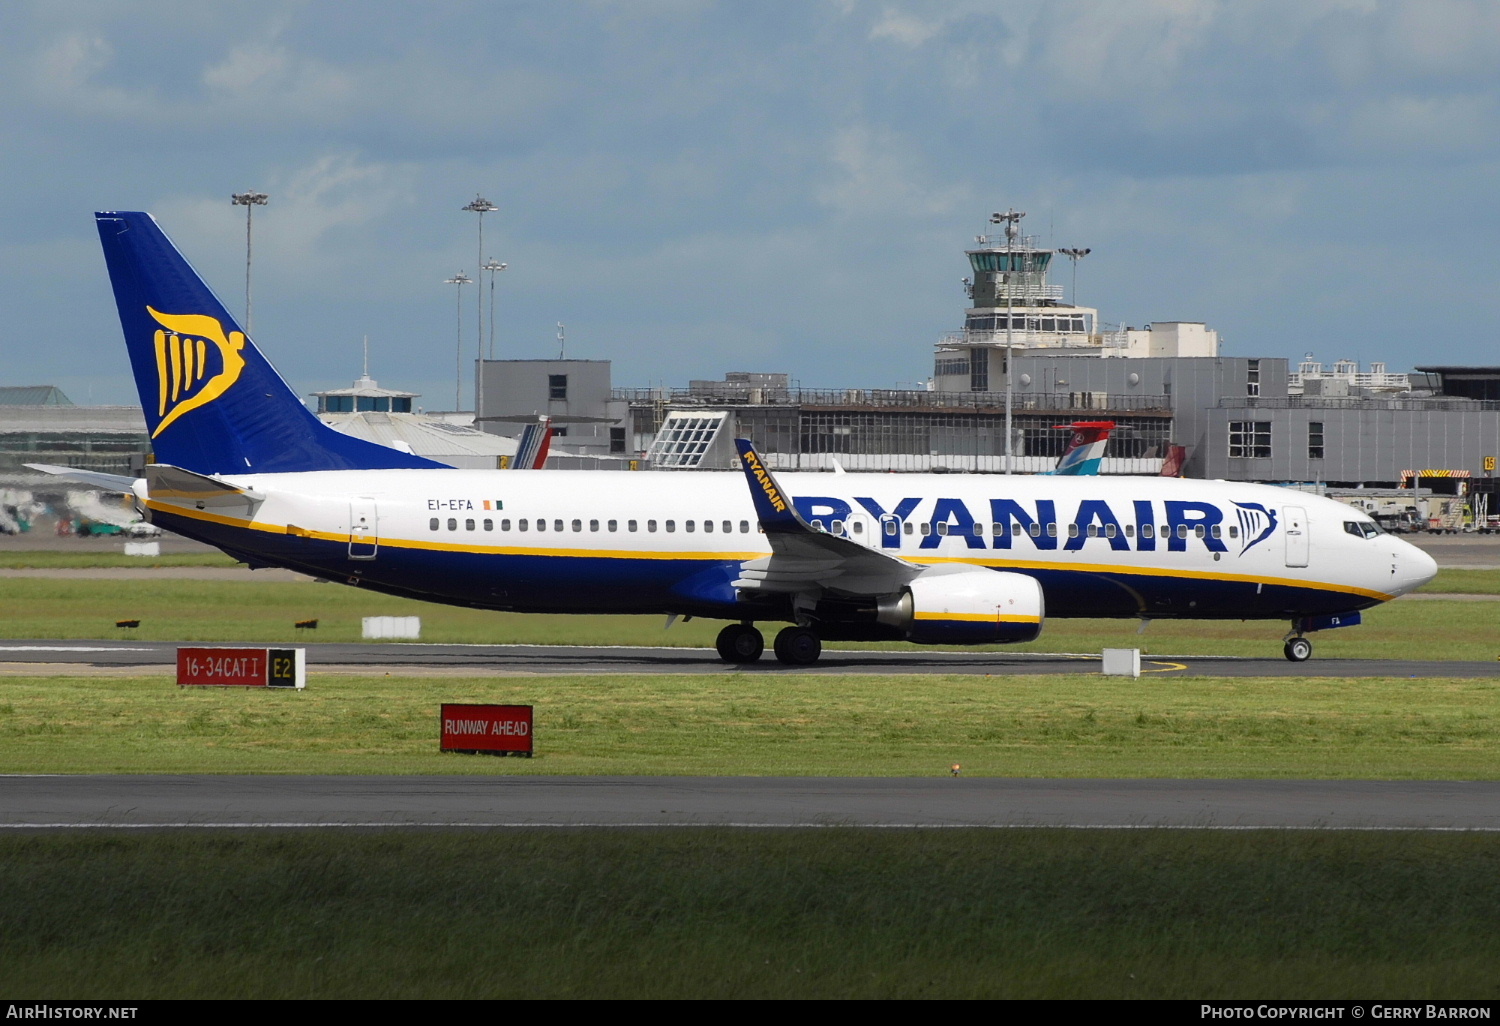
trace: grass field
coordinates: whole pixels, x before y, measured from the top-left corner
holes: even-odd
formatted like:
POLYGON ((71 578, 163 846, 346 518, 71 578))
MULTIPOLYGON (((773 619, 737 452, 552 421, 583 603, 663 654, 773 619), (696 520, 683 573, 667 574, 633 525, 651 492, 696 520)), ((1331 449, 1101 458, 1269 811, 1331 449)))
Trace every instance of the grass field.
MULTIPOLYGON (((499 613, 399 599, 334 584, 180 580, 62 580, 47 578, 9 578, 0 583, 0 638, 133 638, 175 641, 359 641, 362 616, 421 616, 423 641, 455 643, 582 644, 711 647, 721 622, 694 620, 663 630, 664 618, 653 616, 575 616, 499 613), (141 620, 139 629, 126 633, 113 625, 121 619, 141 620), (296 630, 296 621, 318 619, 316 632, 296 630)), ((1500 656, 1500 638, 1495 629, 1500 607, 1490 602, 1431 601, 1390 603, 1366 612, 1364 625, 1313 636, 1319 657, 1493 660, 1500 656)), ((1141 634, 1136 620, 1069 620, 1053 618, 1038 641, 1006 650, 1097 653, 1102 647, 1141 647, 1148 653, 1279 657, 1286 625, 1279 621, 1155 621, 1141 634)), ((916 648, 899 642, 866 646, 838 643, 830 647, 916 648)))
POLYGON ((88 569, 178 567, 215 567, 230 568, 243 565, 231 557, 218 552, 165 554, 153 557, 126 556, 121 552, 71 551, 9 551, 0 549, 0 569, 88 569))
POLYGON ((113 998, 637 998, 735 997, 1402 998, 1500 998, 1500 839, 1490 835, 1008 831, 737 831, 709 830, 66 835, 0 836, 0 990, 13 999, 107 995, 113 998))
POLYGON ((168 677, 0 678, 0 773, 369 773, 922 776, 943 774, 957 761, 968 776, 1089 777, 1497 779, 1500 769, 1500 681, 1467 679, 1232 678, 1060 676, 793 676, 720 673, 648 676, 370 677, 312 674, 305 693, 247 689, 177 689, 168 677), (536 758, 523 760, 442 754, 437 749, 437 709, 443 701, 517 702, 536 706, 536 758))

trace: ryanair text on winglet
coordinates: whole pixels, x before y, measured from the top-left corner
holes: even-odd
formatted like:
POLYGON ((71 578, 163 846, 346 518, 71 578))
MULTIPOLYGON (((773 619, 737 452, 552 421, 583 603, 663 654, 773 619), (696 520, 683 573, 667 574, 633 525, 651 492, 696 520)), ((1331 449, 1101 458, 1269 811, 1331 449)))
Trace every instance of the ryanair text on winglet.
POLYGON ((784 512, 787 508, 785 503, 769 475, 764 469, 755 452, 751 450, 745 453, 743 458, 760 484, 768 500, 777 512, 784 512))

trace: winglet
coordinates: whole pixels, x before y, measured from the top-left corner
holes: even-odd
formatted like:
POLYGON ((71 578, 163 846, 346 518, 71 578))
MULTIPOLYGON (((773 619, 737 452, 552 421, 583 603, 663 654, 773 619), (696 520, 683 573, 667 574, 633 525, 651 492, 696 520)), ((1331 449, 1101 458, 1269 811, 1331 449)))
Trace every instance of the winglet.
POLYGON ((748 439, 736 438, 735 442, 760 524, 768 532, 802 532, 812 530, 796 512, 788 495, 781 488, 748 439))

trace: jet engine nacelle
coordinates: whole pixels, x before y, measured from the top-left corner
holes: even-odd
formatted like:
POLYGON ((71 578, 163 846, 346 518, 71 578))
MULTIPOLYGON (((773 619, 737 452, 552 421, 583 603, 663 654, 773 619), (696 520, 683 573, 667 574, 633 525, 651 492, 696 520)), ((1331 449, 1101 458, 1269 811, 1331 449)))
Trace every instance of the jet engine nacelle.
POLYGON ((918 643, 952 644, 1010 643, 1032 641, 1040 635, 1044 619, 1044 599, 1039 583, 1028 575, 983 569, 942 567, 929 570, 912 580, 905 591, 893 602, 882 603, 879 621, 903 630, 907 640, 918 643))

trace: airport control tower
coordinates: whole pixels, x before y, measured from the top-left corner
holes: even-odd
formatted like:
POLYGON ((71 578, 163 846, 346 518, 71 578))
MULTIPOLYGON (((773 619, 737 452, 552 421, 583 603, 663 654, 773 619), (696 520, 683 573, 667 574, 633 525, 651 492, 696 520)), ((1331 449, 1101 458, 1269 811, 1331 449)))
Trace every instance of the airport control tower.
POLYGON ((1006 351, 1020 355, 1125 357, 1218 355, 1218 336, 1201 322, 1158 322, 1139 329, 1100 324, 1097 309, 1066 302, 1064 288, 1047 280, 1055 256, 1064 255, 1075 261, 1090 251, 1086 249, 1057 249, 1040 246, 1036 236, 1022 234, 1020 224, 1025 212, 1010 210, 990 215, 990 224, 1002 227, 1001 233, 975 236, 976 246, 965 251, 973 274, 963 282, 971 304, 966 311, 963 330, 943 336, 936 346, 933 389, 945 392, 989 392, 1003 389, 1006 351))
POLYGON ((991 223, 1003 226, 1003 233, 976 236, 976 247, 966 251, 973 274, 963 283, 971 300, 962 332, 948 335, 938 344, 934 387, 940 391, 989 391, 1003 380, 1005 349, 1086 350, 1095 354, 1102 346, 1095 309, 1066 304, 1062 286, 1048 283, 1048 271, 1057 250, 1039 246, 1037 237, 1022 234, 1019 226, 1025 212, 1009 211, 991 215, 991 223))

